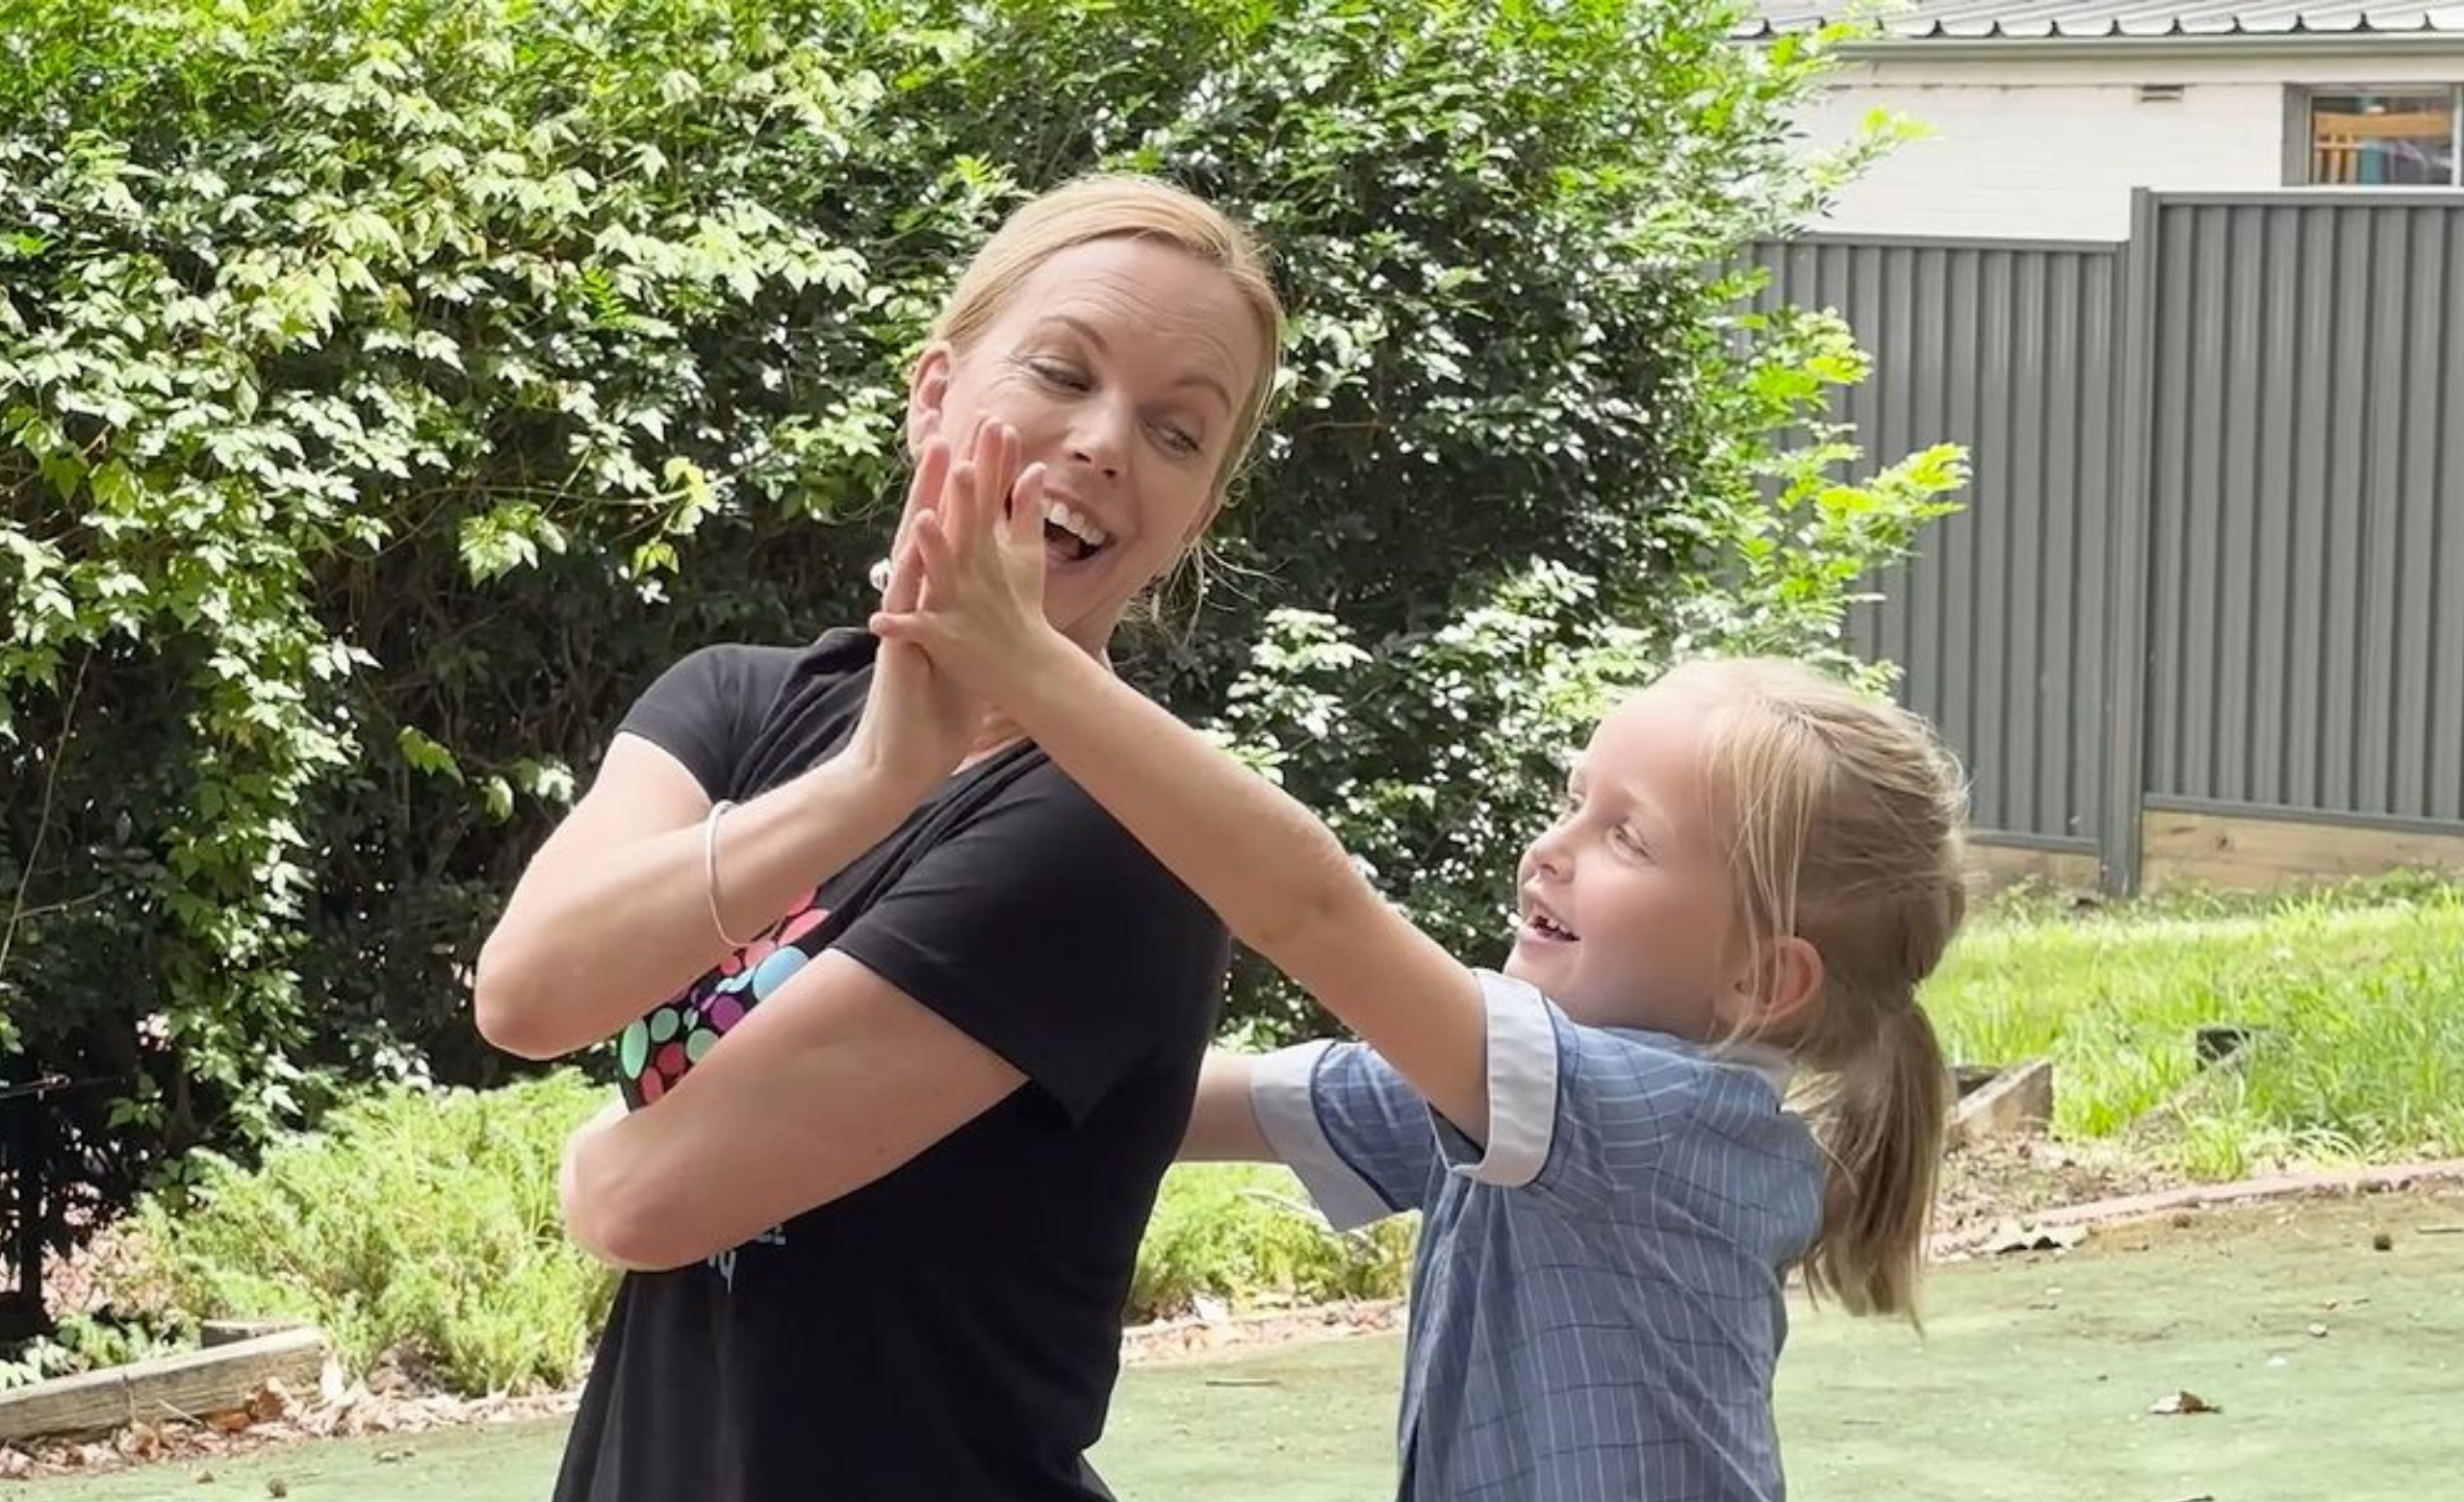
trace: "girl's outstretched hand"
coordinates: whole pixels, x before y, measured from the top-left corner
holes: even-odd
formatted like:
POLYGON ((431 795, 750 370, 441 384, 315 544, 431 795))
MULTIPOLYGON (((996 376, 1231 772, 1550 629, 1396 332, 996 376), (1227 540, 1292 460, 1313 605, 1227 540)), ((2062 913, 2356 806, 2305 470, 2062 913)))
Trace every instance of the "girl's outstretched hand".
POLYGON ((988 485, 945 488, 942 502, 917 520, 908 543, 922 565, 923 587, 919 600, 886 599, 870 627, 886 642, 921 648, 936 672, 948 675, 965 694, 998 704, 1046 652, 1074 649, 1045 620, 1041 604, 1045 569, 1043 465, 1029 465, 1006 493, 988 485))

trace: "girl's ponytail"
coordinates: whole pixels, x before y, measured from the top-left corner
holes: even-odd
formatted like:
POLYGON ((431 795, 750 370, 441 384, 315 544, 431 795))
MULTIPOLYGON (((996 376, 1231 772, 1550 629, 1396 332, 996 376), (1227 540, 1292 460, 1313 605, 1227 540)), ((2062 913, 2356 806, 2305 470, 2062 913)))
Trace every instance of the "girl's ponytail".
POLYGON ((1804 1265, 1809 1285, 1818 1294, 1835 1295, 1851 1312, 1914 1314, 1914 1288, 1925 1259, 1941 1143, 1950 1107, 1949 1074, 1932 1023, 1912 997, 1894 998, 1878 1008, 1869 1045, 1836 1073, 1818 1131, 1829 1160, 1825 1177, 1822 1230, 1804 1265))

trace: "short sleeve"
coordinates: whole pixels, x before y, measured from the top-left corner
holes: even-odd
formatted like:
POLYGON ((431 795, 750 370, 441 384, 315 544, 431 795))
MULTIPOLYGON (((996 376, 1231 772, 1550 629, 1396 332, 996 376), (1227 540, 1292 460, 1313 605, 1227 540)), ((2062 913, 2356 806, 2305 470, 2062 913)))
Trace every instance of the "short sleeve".
POLYGON ((1433 1112, 1428 1116, 1450 1171, 1485 1183, 1584 1205, 1601 1204, 1658 1168, 1668 1148, 1686 1132, 1719 1066, 1641 1033, 1577 1025, 1530 985, 1484 972, 1479 977, 1487 1018, 1488 1141, 1476 1146, 1433 1112))
POLYGON ((1193 1060, 1205 1047, 1229 954, 1229 938, 1216 917, 1082 792, 1047 764, 1033 770, 918 858, 833 945, 1012 1063, 1078 1120, 1091 1112, 1120 1081, 1166 1050, 1186 1050, 1193 1060))
POLYGON ((1255 1116, 1277 1158, 1292 1168, 1330 1224, 1344 1232, 1423 1205, 1438 1152, 1429 1110, 1408 1082, 1375 1052, 1363 1044, 1321 1042, 1283 1050, 1256 1060, 1251 1067, 1251 1100, 1255 1116))
POLYGON ((713 802, 731 795, 747 750, 783 680, 792 672, 799 649, 729 644, 701 648, 670 667, 633 702, 618 730, 647 740, 677 758, 713 802))

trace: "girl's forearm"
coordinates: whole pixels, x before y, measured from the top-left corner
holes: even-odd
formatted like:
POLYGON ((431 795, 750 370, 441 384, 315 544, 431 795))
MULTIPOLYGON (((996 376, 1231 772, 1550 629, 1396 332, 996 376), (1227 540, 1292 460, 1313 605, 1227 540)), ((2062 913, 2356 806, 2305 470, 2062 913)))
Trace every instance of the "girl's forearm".
POLYGON ((1057 636, 1048 634, 1021 652, 1002 693, 1004 707, 1051 758, 1218 915, 1236 936, 1309 991, 1376 1049, 1454 1124, 1476 1138, 1486 1133, 1485 1012, 1471 974, 1379 896, 1322 821, 1303 805, 1232 758, 1057 636))

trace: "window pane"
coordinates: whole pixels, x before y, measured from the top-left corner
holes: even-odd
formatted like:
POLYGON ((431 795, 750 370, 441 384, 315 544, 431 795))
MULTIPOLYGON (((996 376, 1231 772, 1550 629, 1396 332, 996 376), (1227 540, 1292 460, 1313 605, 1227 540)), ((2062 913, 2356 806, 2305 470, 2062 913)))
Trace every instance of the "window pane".
POLYGON ((2313 94, 2311 104, 2314 183, 2370 186, 2449 186, 2456 183, 2455 138, 2455 98, 2453 94, 2352 92, 2313 94))

